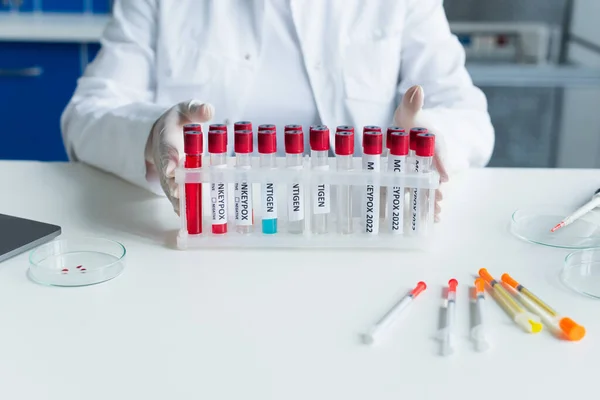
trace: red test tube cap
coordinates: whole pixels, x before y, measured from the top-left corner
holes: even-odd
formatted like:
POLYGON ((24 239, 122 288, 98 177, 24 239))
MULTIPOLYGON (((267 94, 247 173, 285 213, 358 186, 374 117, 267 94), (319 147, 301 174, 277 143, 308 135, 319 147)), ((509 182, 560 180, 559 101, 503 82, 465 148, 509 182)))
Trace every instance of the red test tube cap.
POLYGON ((325 151, 329 150, 330 144, 329 130, 327 126, 321 125, 316 126, 311 126, 310 129, 309 139, 310 145, 311 150, 318 151, 325 151))
POLYGON ((208 132, 208 152, 214 154, 227 153, 227 132, 222 130, 212 130, 208 132))
POLYGON ((247 154, 253 152, 253 134, 252 130, 237 130, 234 134, 234 149, 235 153, 243 153, 247 154))
POLYGON ((188 124, 183 126, 184 138, 184 153, 192 155, 198 155, 203 153, 203 137, 202 128, 200 124, 188 124))
POLYGON ((285 151, 288 154, 302 154, 304 151, 304 137, 303 132, 301 127, 300 130, 289 130, 285 132, 284 131, 285 151))
POLYGON ((237 130, 243 131, 248 130, 252 131, 253 127, 252 128, 252 123, 249 121, 239 121, 234 123, 234 131, 239 131, 237 130))
POLYGON ((404 156, 408 154, 409 150, 409 134, 403 130, 389 133, 387 141, 388 148, 391 154, 395 156, 404 156))
POLYGON ((427 286, 425 282, 421 281, 417 283, 416 287, 412 290, 410 294, 415 298, 422 292, 425 290, 426 290, 427 286))
POLYGON ((364 126, 363 129, 363 134, 367 132, 382 132, 382 128, 378 126, 364 126))
POLYGON ((258 149, 259 153, 264 154, 271 154, 276 152, 276 130, 259 130, 258 135, 258 149))
POLYGON ((458 286, 458 281, 455 279, 450 279, 448 282, 449 293, 450 292, 456 292, 457 284, 458 286))
POLYGON ((284 132, 293 131, 302 131, 302 129, 303 129, 301 125, 293 124, 289 124, 291 125, 286 125, 284 128, 284 132))
POLYGON ((336 126, 336 133, 339 132, 350 132, 354 133, 354 128, 355 127, 346 125, 336 126))
POLYGON ((223 131, 227 132, 227 125, 223 124, 212 124, 210 125, 209 126, 209 131, 223 131))
POLYGON ((258 126, 258 131, 276 131, 276 126, 272 124, 263 124, 258 126))
POLYGON ((383 138, 383 134, 379 131, 367 131, 363 133, 363 153, 369 155, 378 155, 382 154, 383 138))
POLYGON ((416 151, 416 155, 422 157, 430 157, 434 156, 435 152, 435 135, 431 133, 424 133, 417 135, 416 151))
POLYGON ((418 135, 422 133, 426 133, 429 131, 425 128, 417 127, 410 129, 410 150, 416 150, 417 136, 418 135))
POLYGON ((405 132, 405 130, 403 128, 395 126, 389 126, 386 133, 386 148, 390 149, 391 134, 394 132, 405 132))
POLYGON ((354 155, 354 131, 337 131, 335 137, 335 154, 343 156, 354 155))

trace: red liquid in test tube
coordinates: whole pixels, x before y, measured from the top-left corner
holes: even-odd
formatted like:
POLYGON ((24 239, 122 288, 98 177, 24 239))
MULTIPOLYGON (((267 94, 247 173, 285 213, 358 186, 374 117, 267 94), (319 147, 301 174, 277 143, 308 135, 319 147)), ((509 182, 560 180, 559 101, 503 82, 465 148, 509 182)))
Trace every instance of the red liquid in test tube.
MULTIPOLYGON (((202 233, 202 184, 198 183, 185 183, 186 210, 185 209, 188 234, 198 234, 202 233)), ((197 124, 190 124, 183 127, 184 137, 185 168, 200 168, 202 165, 203 141, 203 135, 201 125, 197 124)))

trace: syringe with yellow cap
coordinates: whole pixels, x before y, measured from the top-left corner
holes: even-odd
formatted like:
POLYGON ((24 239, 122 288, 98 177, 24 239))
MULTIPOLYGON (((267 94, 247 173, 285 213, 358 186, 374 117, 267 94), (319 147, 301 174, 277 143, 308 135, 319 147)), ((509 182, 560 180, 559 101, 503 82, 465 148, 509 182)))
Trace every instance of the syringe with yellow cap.
POLYGON ((522 329, 529 333, 537 333, 541 331, 543 327, 538 316, 527 311, 520 306, 512 297, 488 272, 485 268, 479 269, 479 276, 485 280, 491 287, 495 296, 494 297, 498 303, 522 329))
POLYGON ((557 333, 562 333, 567 340, 574 341, 581 340, 586 334, 585 328, 569 318, 560 316, 557 312, 530 291, 520 284, 508 274, 504 273, 501 277, 502 282, 513 288, 519 294, 532 302, 535 306, 531 307, 530 303, 523 301, 523 304, 527 306, 530 310, 540 316, 545 324, 557 333))
POLYGON ((490 345, 488 341, 484 323, 484 318, 485 296, 484 297, 485 281, 481 278, 477 278, 475 281, 475 298, 476 306, 477 324, 471 328, 471 337, 475 343, 476 350, 481 352, 489 349, 490 345))

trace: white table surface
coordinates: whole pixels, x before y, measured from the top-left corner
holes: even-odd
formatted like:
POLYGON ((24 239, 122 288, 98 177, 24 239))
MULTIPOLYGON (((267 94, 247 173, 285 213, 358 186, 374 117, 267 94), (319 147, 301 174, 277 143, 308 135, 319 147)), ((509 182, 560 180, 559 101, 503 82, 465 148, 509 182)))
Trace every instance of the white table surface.
POLYGON ((587 198, 598 185, 600 172, 589 170, 524 170, 490 169, 470 171, 447 185, 442 222, 437 225, 437 246, 429 253, 395 253, 387 251, 179 251, 172 248, 178 221, 167 202, 115 178, 83 165, 0 161, 0 212, 60 224, 65 238, 85 234, 103 235, 123 242, 127 248, 127 268, 119 278, 93 287, 59 288, 36 285, 27 279, 27 253, 0 264, 0 399, 92 400, 103 399, 258 399, 298 400, 315 399, 499 399, 503 398, 597 398, 597 369, 600 353, 600 302, 574 294, 562 286, 557 278, 567 251, 533 245, 517 240, 506 231, 513 209, 541 203, 572 205, 587 198), (490 297, 487 304, 489 326, 494 347, 489 353, 476 353, 467 336, 470 328, 468 289, 480 267, 486 267, 497 277, 507 271, 559 310, 585 325, 589 334, 579 343, 560 342, 546 331, 530 336, 517 328, 490 297), (359 333, 420 279, 429 285, 388 341, 375 348, 358 343, 359 333), (446 359, 438 355, 439 344, 433 339, 438 325, 442 288, 452 276, 459 280, 457 311, 458 353, 446 359))

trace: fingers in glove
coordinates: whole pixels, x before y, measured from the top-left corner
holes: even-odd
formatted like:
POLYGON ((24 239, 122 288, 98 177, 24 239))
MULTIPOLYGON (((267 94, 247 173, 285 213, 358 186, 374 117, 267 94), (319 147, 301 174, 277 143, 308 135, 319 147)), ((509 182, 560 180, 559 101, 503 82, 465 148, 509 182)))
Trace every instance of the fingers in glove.
POLYGON ((193 100, 185 104, 186 103, 181 104, 178 110, 179 114, 179 121, 180 125, 183 125, 191 123, 203 123, 209 121, 214 117, 215 111, 213 106, 209 103, 201 103, 197 101, 193 100))
POLYGON ((444 183, 449 181, 447 180, 449 180, 447 171, 446 170, 444 164, 441 160, 441 156, 437 154, 434 157, 434 165, 440 176, 440 182, 444 183))
POLYGON ((424 93, 421 86, 415 85, 408 89, 404 95, 400 104, 397 108, 394 114, 394 118, 395 124, 409 130, 415 126, 415 119, 417 115, 422 108, 424 103, 424 93))
POLYGON ((435 201, 438 202, 443 200, 443 194, 440 189, 437 189, 435 195, 435 201))

